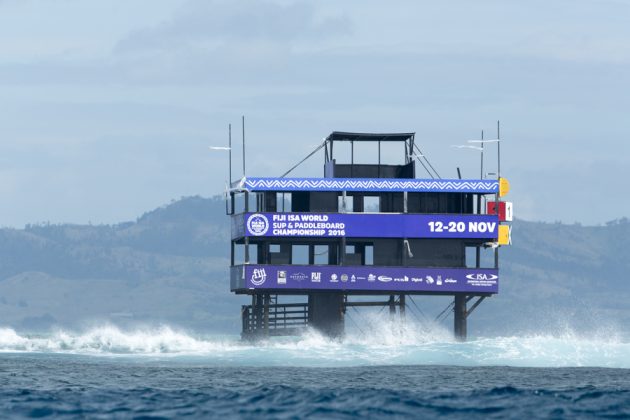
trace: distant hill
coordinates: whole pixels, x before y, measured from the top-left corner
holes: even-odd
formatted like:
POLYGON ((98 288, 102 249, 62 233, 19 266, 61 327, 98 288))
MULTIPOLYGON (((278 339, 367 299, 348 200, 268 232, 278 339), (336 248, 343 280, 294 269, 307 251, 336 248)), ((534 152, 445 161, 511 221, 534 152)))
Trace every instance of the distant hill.
MULTIPOLYGON (((630 283, 628 275, 630 271, 630 260, 627 253, 630 248, 630 222, 625 218, 608 223, 604 226, 582 226, 578 224, 544 223, 515 221, 513 231, 514 245, 501 250, 501 294, 491 299, 490 309, 525 329, 538 330, 539 327, 567 325, 575 329, 598 330, 604 328, 628 330, 630 319, 630 283)), ((490 315, 491 311, 485 311, 483 316, 490 315)), ((508 332, 510 328, 502 327, 503 331, 508 332)))
MULTIPOLYGON (((239 332, 240 306, 247 298, 230 295, 228 275, 229 225, 224 203, 220 198, 187 197, 146 213, 135 221, 112 225, 30 225, 22 229, 0 229, 0 325, 32 330, 46 329, 56 325, 78 327, 87 323, 108 321, 120 324, 169 323, 202 331, 239 332)), ((594 329, 615 324, 623 326, 630 324, 630 285, 629 278, 630 222, 625 218, 597 227, 516 221, 513 230, 514 246, 501 248, 501 294, 485 301, 470 319, 471 334, 511 333, 516 330, 536 331, 548 327, 555 328, 565 323, 574 328, 594 329)), ((445 299, 424 298, 416 300, 428 312, 436 311, 446 304, 445 299)))
POLYGON ((229 235, 223 200, 217 198, 188 197, 144 214, 135 221, 112 225, 30 225, 22 229, 0 229, 0 324, 27 329, 45 329, 55 325, 79 326, 83 323, 109 321, 124 324, 166 322, 203 329, 228 329, 222 316, 227 314, 230 322, 237 327, 238 299, 228 293, 229 235))

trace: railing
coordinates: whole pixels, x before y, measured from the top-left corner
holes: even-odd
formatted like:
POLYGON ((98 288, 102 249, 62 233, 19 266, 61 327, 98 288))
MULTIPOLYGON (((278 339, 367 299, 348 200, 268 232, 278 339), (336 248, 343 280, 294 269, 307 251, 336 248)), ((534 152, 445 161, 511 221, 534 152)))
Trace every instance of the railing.
POLYGON ((242 305, 242 332, 243 338, 248 338, 270 336, 295 335, 308 326, 308 305, 305 303, 286 303, 282 304, 274 303, 270 303, 266 305, 242 305))

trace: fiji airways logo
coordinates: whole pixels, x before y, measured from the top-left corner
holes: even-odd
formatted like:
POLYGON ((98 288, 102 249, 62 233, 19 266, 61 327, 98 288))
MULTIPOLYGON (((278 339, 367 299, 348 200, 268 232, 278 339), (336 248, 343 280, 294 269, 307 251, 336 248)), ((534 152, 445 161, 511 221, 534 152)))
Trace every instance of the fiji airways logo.
POLYGON ((269 222, 266 216, 262 214, 256 213, 249 216, 247 220, 247 228, 250 233, 255 236, 261 236, 266 234, 269 228, 269 222))
POLYGON ((262 285, 265 281, 267 276, 266 272, 264 268, 259 268, 261 269, 254 269, 250 279, 252 284, 256 286, 258 286, 262 285))
POLYGON ((493 274, 477 273, 474 273, 466 275, 466 278, 470 280, 494 280, 498 279, 498 276, 493 274))

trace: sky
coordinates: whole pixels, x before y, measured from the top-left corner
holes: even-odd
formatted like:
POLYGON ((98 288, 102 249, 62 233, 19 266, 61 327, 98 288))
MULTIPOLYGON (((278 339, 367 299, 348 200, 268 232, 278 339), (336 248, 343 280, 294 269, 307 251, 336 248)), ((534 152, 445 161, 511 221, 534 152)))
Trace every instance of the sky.
MULTIPOLYGON (((496 122, 501 121, 501 172, 510 182, 515 216, 522 219, 595 225, 630 215, 630 189, 625 182, 630 164, 630 0, 596 0, 438 2, 351 0, 347 1, 185 0, 0 0, 0 226, 21 227, 28 223, 115 223, 135 219, 145 212, 187 195, 214 196, 223 192, 228 177, 226 152, 209 150, 208 146, 226 146, 229 123, 233 125, 235 143, 240 146, 241 116, 246 115, 246 173, 251 176, 279 176, 317 146, 330 131, 416 132, 416 141, 442 178, 455 178, 460 167, 464 178, 480 177, 479 151, 452 148, 471 139, 496 137, 496 122)), ((317 155, 296 171, 295 176, 322 176, 323 155, 317 155)), ((496 170, 496 146, 487 145, 486 170, 496 170)), ((234 178, 242 175, 240 148, 234 148, 234 178)), ((402 160, 402 152, 390 151, 387 159, 402 160)), ((361 150, 365 159, 375 151, 361 150)))

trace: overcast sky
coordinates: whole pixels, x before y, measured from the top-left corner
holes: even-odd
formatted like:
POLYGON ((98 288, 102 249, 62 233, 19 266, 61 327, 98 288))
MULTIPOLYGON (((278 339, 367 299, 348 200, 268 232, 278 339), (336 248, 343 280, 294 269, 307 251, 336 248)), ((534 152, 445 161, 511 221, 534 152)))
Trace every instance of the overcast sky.
MULTIPOLYGON (((419 2, 403 1, 127 0, 0 0, 0 225, 20 227, 33 222, 113 223, 129 220, 181 196, 221 194, 227 177, 226 152, 208 150, 209 145, 226 145, 228 122, 240 136, 240 115, 246 115, 248 175, 277 176, 301 159, 331 131, 416 132, 418 143, 443 178, 455 178, 459 166, 466 178, 479 176, 479 153, 449 147, 477 137, 484 128, 488 139, 496 135, 496 121, 501 119, 502 173, 511 181, 515 215, 523 219, 598 224, 630 214, 630 190, 626 181, 630 167, 630 1, 484 1, 419 2)), ((295 175, 322 176, 322 156, 318 156, 295 175)), ((488 148, 488 170, 494 170, 494 148, 488 148)))

